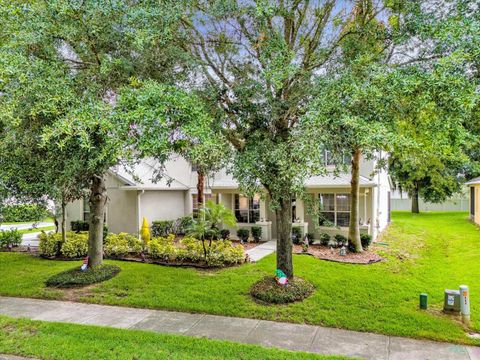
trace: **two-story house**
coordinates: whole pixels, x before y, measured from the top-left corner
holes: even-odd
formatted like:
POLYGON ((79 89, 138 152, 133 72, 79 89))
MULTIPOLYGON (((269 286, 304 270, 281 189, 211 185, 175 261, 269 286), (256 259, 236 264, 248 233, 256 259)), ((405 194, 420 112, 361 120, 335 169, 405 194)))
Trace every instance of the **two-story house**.
MULTIPOLYGON (((107 191, 109 199, 106 214, 106 222, 111 232, 138 233, 144 216, 150 222, 157 220, 173 220, 193 213, 197 210, 197 173, 185 159, 177 155, 172 157, 165 165, 165 174, 159 182, 152 181, 156 165, 154 160, 146 159, 136 166, 134 173, 142 182, 135 181, 134 177, 123 169, 112 169, 107 176, 107 191)), ((350 173, 334 174, 326 152, 325 156, 327 167, 330 171, 328 175, 311 177, 304 183, 308 193, 317 198, 322 206, 322 220, 314 218, 300 199, 295 199, 292 204, 292 224, 302 228, 304 233, 309 232, 318 234, 325 232, 332 234, 347 233, 350 214, 350 173)), ((249 228, 255 224, 261 226, 264 240, 276 239, 276 222, 274 212, 270 209, 268 197, 257 195, 249 198, 242 194, 236 180, 224 171, 220 171, 207 179, 205 189, 205 200, 211 199, 223 204, 234 212, 237 220, 237 228, 249 228)), ((390 220, 390 201, 391 183, 386 170, 375 171, 376 161, 363 159, 361 167, 360 190, 360 221, 361 231, 371 234, 375 238, 387 225, 390 220)), ((67 224, 74 220, 89 220, 88 200, 72 202, 67 207, 67 224)), ((236 234, 235 229, 231 229, 232 236, 236 234)))

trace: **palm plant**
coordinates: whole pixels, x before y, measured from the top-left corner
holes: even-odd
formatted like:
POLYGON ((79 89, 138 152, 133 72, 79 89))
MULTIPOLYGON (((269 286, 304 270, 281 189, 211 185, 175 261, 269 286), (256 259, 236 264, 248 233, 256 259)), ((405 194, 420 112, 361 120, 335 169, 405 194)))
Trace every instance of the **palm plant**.
POLYGON ((232 210, 226 208, 223 204, 216 204, 214 201, 210 200, 206 202, 205 207, 199 210, 198 217, 192 223, 187 232, 188 235, 194 237, 202 242, 202 244, 204 255, 204 260, 208 263, 211 245, 213 240, 218 238, 220 233, 220 226, 223 224, 231 226, 236 226, 236 220, 232 210), (205 241, 208 240, 208 249, 205 242, 205 241))

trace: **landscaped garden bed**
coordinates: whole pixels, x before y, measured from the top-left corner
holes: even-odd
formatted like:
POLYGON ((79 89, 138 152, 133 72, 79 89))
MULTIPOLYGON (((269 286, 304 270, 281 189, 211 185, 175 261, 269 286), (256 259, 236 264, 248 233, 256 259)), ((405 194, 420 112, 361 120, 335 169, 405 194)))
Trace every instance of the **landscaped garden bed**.
POLYGON ((300 241, 301 237, 297 236, 293 238, 297 240, 294 241, 293 252, 296 254, 301 254, 310 255, 318 259, 336 262, 356 264, 369 264, 378 263, 384 259, 369 247, 373 238, 367 234, 361 234, 361 241, 364 252, 356 253, 352 245, 345 236, 341 234, 337 234, 333 237, 326 233, 321 233, 317 243, 316 244, 313 235, 307 236, 309 240, 308 246, 305 242, 300 241))
MULTIPOLYGON (((135 236, 127 233, 114 234, 110 233, 104 240, 104 256, 108 259, 142 262, 164 265, 175 266, 210 268, 233 266, 244 263, 246 259, 244 247, 238 243, 234 243, 228 240, 209 240, 201 241, 189 236, 179 237, 171 234, 166 237, 156 237, 144 243, 135 236)), ((70 260, 76 260, 84 258, 87 254, 88 248, 88 232, 67 232, 66 241, 62 240, 61 234, 52 233, 40 233, 39 255, 47 259, 70 260)))
POLYGON ((358 264, 369 264, 378 263, 384 259, 378 254, 370 249, 364 251, 360 253, 356 253, 348 251, 347 250, 345 255, 340 255, 340 250, 336 248, 314 244, 309 246, 306 253, 301 245, 294 245, 293 251, 297 254, 302 254, 314 256, 316 258, 323 260, 345 263, 358 264))

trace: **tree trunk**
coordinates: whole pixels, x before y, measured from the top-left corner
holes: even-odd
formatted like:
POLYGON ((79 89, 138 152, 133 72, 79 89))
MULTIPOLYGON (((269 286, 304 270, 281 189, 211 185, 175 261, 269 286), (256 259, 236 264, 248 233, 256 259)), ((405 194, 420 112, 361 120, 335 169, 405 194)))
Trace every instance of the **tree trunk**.
POLYGON ((356 149, 352 152, 351 169, 351 194, 350 211, 349 230, 348 237, 349 241, 353 244, 355 248, 355 252, 362 252, 363 250, 360 237, 359 218, 359 188, 360 166, 361 150, 358 148, 354 148, 356 149))
POLYGON ((66 240, 66 203, 63 196, 62 195, 61 206, 62 216, 61 225, 61 229, 62 241, 65 242, 66 240))
POLYGON ((276 209, 277 243, 277 249, 276 253, 277 257, 277 268, 283 271, 289 279, 293 277, 292 248, 291 229, 292 231, 292 210, 291 197, 281 199, 279 203, 279 208, 276 209))
POLYGON ((105 207, 107 200, 106 188, 104 179, 103 176, 95 176, 92 178, 91 191, 89 200, 90 208, 89 240, 88 245, 89 267, 93 267, 102 264, 103 258, 103 235, 104 219, 105 207))
POLYGON ((205 175, 203 171, 203 170, 198 169, 197 172, 197 195, 198 209, 200 209, 203 207, 204 199, 204 189, 205 175))
POLYGON ((418 188, 415 184, 415 187, 411 195, 412 204, 411 211, 413 213, 419 213, 419 199, 418 188))

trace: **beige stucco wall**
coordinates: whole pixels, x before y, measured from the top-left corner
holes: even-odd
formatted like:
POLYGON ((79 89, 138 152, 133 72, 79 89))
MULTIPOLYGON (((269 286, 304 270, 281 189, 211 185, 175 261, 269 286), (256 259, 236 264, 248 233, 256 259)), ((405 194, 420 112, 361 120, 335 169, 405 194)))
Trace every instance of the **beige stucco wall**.
POLYGON ((140 218, 146 217, 149 222, 150 223, 157 220, 174 220, 180 217, 182 217, 188 214, 185 208, 186 203, 185 196, 186 191, 168 190, 164 190, 160 191, 157 190, 153 191, 146 191, 141 195, 140 202, 140 218))
POLYGON ((130 233, 136 233, 140 230, 137 228, 137 219, 138 219, 136 203, 137 195, 137 191, 126 191, 119 188, 125 184, 113 176, 109 175, 106 180, 107 190, 107 194, 109 198, 106 211, 106 218, 109 231, 115 233, 125 232, 130 233))
MULTIPOLYGON (((126 191, 119 188, 125 184, 109 173, 106 178, 106 184, 108 199, 106 210, 106 223, 110 231, 115 233, 124 232, 134 233, 138 232, 137 225, 137 218, 138 218, 136 206, 137 191, 126 191)), ((78 200, 68 204, 66 209, 67 217, 67 230, 71 230, 71 221, 83 220, 83 200, 78 200)))
MULTIPOLYGON (((83 204, 81 200, 70 203, 66 205, 66 219, 67 231, 71 230, 70 222, 78 220, 83 220, 83 204)), ((61 218, 59 218, 58 221, 61 222, 61 218)))

